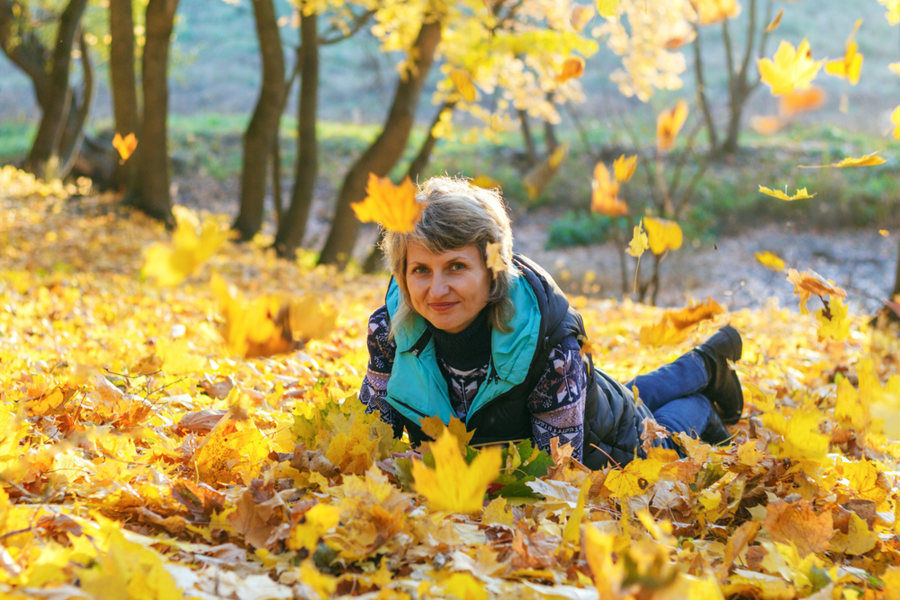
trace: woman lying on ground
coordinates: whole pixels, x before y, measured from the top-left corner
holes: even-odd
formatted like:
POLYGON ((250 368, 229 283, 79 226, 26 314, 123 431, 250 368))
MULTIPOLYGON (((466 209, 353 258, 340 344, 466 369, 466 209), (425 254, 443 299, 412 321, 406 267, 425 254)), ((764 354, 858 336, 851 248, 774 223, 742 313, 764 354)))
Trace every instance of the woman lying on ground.
MULTIPOLYGON (((424 207, 422 218, 410 234, 386 232, 383 247, 393 275, 384 304, 370 317, 368 328, 369 365, 359 396, 369 412, 377 410, 399 439, 405 427, 413 445, 427 439, 420 427, 420 418, 438 416, 446 423, 457 416, 473 431, 472 446, 530 439, 538 447, 548 450, 551 438, 574 445, 573 455, 591 469, 601 469, 611 460, 623 466, 636 456, 643 457, 640 436, 644 418, 654 419, 671 433, 684 432, 715 445, 730 437, 724 425, 738 422, 744 405, 740 381, 727 362, 741 359, 742 340, 735 328, 725 326, 704 343, 669 364, 625 384, 618 383, 579 353, 586 336, 582 320, 547 272, 527 258, 513 254, 510 222, 498 193, 475 187, 463 180, 440 177, 425 182, 416 198, 424 207), (498 243, 502 268, 487 268, 487 245, 498 243), (635 403, 631 386, 637 386, 642 403, 635 403)), ((670 439, 662 444, 674 448, 670 439)))

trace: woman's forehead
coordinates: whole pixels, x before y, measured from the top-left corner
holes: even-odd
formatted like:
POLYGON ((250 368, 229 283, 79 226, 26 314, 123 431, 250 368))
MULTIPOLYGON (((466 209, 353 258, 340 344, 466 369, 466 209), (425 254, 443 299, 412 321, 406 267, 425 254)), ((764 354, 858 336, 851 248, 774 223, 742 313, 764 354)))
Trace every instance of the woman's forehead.
POLYGON ((469 244, 459 248, 453 249, 438 253, 432 252, 419 242, 409 242, 407 249, 407 263, 444 263, 455 260, 463 259, 476 260, 481 257, 481 252, 475 244, 469 244))

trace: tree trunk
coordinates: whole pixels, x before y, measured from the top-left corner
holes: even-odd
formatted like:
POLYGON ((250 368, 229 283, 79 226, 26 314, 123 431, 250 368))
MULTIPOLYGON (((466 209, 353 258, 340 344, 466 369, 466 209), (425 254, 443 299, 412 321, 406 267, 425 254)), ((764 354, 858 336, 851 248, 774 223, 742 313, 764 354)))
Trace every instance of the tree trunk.
POLYGON ((170 179, 167 148, 167 127, 168 93, 167 78, 168 56, 174 18, 179 0, 148 0, 145 19, 146 37, 142 65, 143 111, 142 141, 143 149, 140 162, 140 191, 130 200, 133 205, 150 216, 164 222, 168 226, 174 225, 170 187, 170 179))
POLYGON ((84 128, 89 114, 92 101, 94 88, 93 69, 90 60, 90 50, 83 32, 79 36, 79 46, 83 76, 82 90, 80 96, 80 102, 73 98, 74 106, 69 110, 58 148, 58 153, 61 163, 58 176, 62 179, 68 177, 80 152, 85 137, 84 128))
POLYGON ((244 136, 241 200, 239 213, 233 225, 241 241, 250 241, 260 229, 262 224, 269 161, 273 142, 280 121, 285 76, 284 59, 275 9, 273 0, 252 0, 262 63, 262 79, 259 97, 252 117, 244 136))
POLYGON ((124 188, 126 194, 138 188, 140 156, 143 144, 143 136, 140 130, 135 65, 135 42, 132 6, 131 0, 110 0, 109 13, 109 24, 111 39, 109 65, 115 122, 115 130, 124 137, 133 132, 140 143, 128 161, 117 163, 113 181, 113 187, 124 188))
POLYGON ((730 103, 730 118, 726 137, 721 147, 722 153, 729 155, 735 154, 739 147, 739 138, 741 127, 742 112, 743 112, 748 93, 740 80, 736 85, 736 89, 730 103))
POLYGON ((536 146, 529 125, 527 112, 523 109, 518 109, 518 112, 523 140, 525 144, 529 167, 534 167, 537 163, 537 155, 536 146))
POLYGON ((351 168, 345 179, 338 198, 337 210, 332 227, 321 254, 319 263, 345 266, 351 255, 358 230, 358 222, 350 204, 364 199, 366 183, 370 172, 382 178, 390 171, 402 154, 414 122, 415 111, 423 85, 431 66, 437 46, 440 40, 442 26, 439 20, 422 23, 415 43, 408 53, 414 64, 398 84, 390 112, 382 132, 376 140, 351 168))
POLYGON ((277 254, 282 257, 293 258, 302 243, 312 203, 318 169, 318 149, 316 133, 318 81, 318 39, 317 22, 318 14, 305 15, 301 13, 300 34, 300 42, 297 59, 301 65, 300 95, 298 109, 298 145, 294 184, 291 201, 287 214, 278 229, 274 243, 277 254))
POLYGON ((44 110, 50 99, 50 78, 45 65, 49 59, 47 50, 35 32, 22 26, 29 18, 27 7, 18 0, 0 0, 0 46, 9 59, 27 75, 31 81, 38 105, 44 110))
POLYGON ((715 125, 708 102, 705 91, 705 84, 703 70, 701 47, 700 34, 699 27, 695 27, 695 32, 696 36, 693 43, 694 57, 694 64, 696 84, 697 99, 701 109, 708 135, 709 141, 709 150, 710 154, 714 153, 718 147, 718 137, 715 125))
POLYGON ((555 129, 553 124, 548 121, 544 121, 545 140, 545 144, 548 156, 552 154, 558 147, 559 143, 555 134, 555 129))
MULTIPOLYGON (((446 111, 453 111, 457 102, 456 100, 446 100, 436 114, 428 129, 428 133, 417 155, 410 165, 407 176, 413 183, 418 183, 419 178, 430 161, 431 154, 437 142, 437 138, 434 134, 434 129, 446 111)), ((380 243, 381 235, 373 246, 362 267, 363 272, 369 274, 374 273, 382 266, 384 255, 380 243)))
POLYGON ((57 175, 59 163, 58 145, 62 135, 63 124, 67 119, 67 112, 72 98, 69 86, 69 77, 73 44, 88 0, 70 0, 61 15, 50 65, 50 85, 43 109, 41 121, 30 151, 24 163, 24 169, 41 178, 51 178, 57 175))

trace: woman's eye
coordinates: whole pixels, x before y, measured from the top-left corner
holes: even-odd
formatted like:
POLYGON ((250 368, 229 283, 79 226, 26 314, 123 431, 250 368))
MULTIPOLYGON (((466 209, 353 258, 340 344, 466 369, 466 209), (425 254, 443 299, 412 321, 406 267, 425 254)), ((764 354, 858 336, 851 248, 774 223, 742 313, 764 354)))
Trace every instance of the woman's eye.
POLYGON ((454 263, 450 266, 452 270, 462 270, 466 268, 466 265, 463 263, 454 263))
POLYGON ((427 272, 427 268, 420 266, 416 267, 411 271, 415 274, 422 274, 427 272))

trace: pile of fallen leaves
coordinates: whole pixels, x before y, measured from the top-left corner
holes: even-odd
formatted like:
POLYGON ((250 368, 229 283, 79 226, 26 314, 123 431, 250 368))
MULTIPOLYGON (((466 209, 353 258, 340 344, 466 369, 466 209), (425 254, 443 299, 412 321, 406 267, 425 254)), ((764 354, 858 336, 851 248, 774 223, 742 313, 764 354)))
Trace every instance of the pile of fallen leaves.
POLYGON ((276 259, 263 240, 240 246, 203 229, 168 255, 158 249, 170 239, 159 225, 116 206, 112 198, 47 187, 32 191, 23 181, 0 193, 0 594, 50 598, 322 598, 344 595, 392 598, 723 598, 898 598, 900 587, 900 495, 897 460, 895 408, 900 401, 897 336, 868 329, 865 319, 851 316, 845 341, 819 340, 815 317, 778 307, 728 314, 694 307, 707 318, 698 325, 681 321, 683 315, 629 303, 572 299, 585 318, 594 362, 624 381, 678 356, 727 321, 744 333, 744 358, 736 366, 744 383, 746 408, 731 445, 715 448, 681 436, 684 457, 659 449, 621 469, 590 472, 571 459, 571 447, 538 452, 527 441, 501 449, 472 449, 460 424, 426 423, 437 441, 414 452, 355 399, 366 367, 366 322, 380 304, 386 281, 276 259), (196 260, 175 286, 159 287, 152 274, 171 275, 184 260, 196 260), (216 252, 192 246, 208 232, 216 252), (669 323, 678 335, 653 332, 669 323), (658 343, 641 344, 641 329, 658 343))

